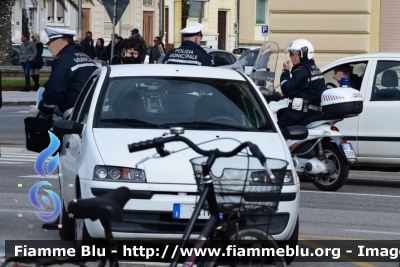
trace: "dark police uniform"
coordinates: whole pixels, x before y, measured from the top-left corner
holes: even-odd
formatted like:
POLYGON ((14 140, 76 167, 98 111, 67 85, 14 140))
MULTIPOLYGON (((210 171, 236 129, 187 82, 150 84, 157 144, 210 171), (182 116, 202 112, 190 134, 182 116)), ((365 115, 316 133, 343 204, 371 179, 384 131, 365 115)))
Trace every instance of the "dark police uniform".
MULTIPOLYGON (((200 46, 196 43, 192 41, 183 41, 181 46, 179 48, 173 49, 166 54, 163 63, 166 64, 182 64, 186 65, 209 66, 213 66, 210 55, 200 46)), ((180 31, 183 37, 202 36, 201 32, 203 25, 199 23, 186 27, 186 28, 180 31)))
POLYGON ((296 125, 297 122, 306 117, 317 114, 320 112, 321 95, 325 89, 325 80, 319 68, 315 65, 315 61, 312 59, 293 66, 291 70, 292 77, 290 77, 290 71, 283 69, 280 80, 280 84, 283 94, 290 99, 299 98, 303 98, 303 105, 300 110, 294 110, 291 103, 285 112, 278 120, 278 124, 280 128, 296 125))
POLYGON ((57 106, 60 112, 63 113, 73 107, 81 91, 91 75, 98 67, 90 57, 78 49, 75 44, 69 44, 63 48, 55 58, 52 64, 52 70, 49 80, 44 84, 45 90, 42 96, 43 98, 38 107, 41 112, 45 114, 52 114, 57 106))
POLYGON ((212 66, 211 56, 201 47, 195 43, 191 41, 184 41, 180 47, 172 50, 168 52, 165 56, 163 63, 168 64, 182 64, 189 65, 208 66, 212 66))

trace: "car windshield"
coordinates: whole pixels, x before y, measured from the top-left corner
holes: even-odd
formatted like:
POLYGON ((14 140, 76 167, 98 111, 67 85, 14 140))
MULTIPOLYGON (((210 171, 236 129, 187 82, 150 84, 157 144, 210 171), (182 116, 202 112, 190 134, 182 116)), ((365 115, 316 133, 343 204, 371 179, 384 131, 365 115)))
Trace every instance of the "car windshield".
POLYGON ((97 114, 96 127, 109 128, 123 127, 134 128, 168 128, 174 126, 181 126, 186 129, 205 130, 262 131, 273 131, 268 114, 251 86, 248 82, 231 80, 203 78, 163 77, 159 78, 151 77, 122 77, 110 79, 105 89, 97 114))

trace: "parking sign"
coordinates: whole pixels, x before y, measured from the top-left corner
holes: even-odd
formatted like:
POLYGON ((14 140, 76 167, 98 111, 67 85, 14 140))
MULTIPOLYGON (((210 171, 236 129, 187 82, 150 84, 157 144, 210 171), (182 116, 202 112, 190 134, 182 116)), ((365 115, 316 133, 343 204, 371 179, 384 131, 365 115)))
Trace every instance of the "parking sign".
POLYGON ((268 25, 265 25, 261 27, 262 33, 263 36, 267 36, 268 34, 268 25))

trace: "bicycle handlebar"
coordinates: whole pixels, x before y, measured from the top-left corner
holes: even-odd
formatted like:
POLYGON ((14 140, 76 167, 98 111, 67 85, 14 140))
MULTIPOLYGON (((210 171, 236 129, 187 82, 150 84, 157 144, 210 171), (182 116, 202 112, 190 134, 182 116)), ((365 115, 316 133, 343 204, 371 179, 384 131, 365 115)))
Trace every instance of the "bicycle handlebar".
POLYGON ((263 166, 266 162, 266 158, 261 151, 258 146, 250 142, 246 142, 242 143, 234 149, 232 151, 226 152, 219 151, 218 149, 212 150, 201 150, 198 146, 188 139, 182 136, 176 135, 177 136, 165 137, 166 138, 161 137, 150 140, 133 143, 128 146, 129 152, 131 153, 144 150, 151 148, 156 148, 160 152, 159 150, 163 151, 163 147, 165 143, 176 141, 180 141, 185 143, 196 152, 204 156, 210 156, 212 153, 216 158, 223 157, 231 157, 236 155, 245 148, 248 147, 254 157, 258 158, 258 159, 263 166))

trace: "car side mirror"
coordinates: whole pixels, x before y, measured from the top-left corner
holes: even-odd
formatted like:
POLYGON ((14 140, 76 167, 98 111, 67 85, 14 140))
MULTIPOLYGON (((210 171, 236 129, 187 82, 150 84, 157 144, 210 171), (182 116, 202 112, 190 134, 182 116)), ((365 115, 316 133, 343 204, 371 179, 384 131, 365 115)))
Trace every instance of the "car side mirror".
POLYGON ((307 138, 308 136, 308 130, 306 127, 302 126, 289 126, 291 127, 281 128, 281 130, 282 134, 285 139, 298 140, 302 140, 307 138))
POLYGON ((84 125, 70 120, 58 120, 53 123, 53 131, 58 134, 82 134, 83 129, 84 125))

